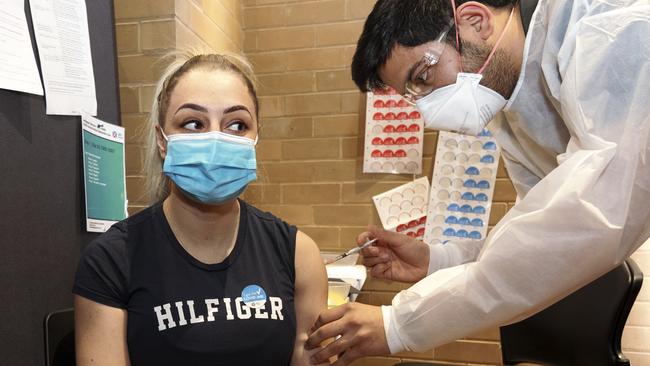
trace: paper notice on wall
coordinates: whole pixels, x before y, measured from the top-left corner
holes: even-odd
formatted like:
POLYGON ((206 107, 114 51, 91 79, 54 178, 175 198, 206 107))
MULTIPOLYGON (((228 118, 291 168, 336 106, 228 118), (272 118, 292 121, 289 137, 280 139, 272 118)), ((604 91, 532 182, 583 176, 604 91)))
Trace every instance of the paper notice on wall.
POLYGON ((43 95, 43 91, 35 58, 32 46, 24 9, 24 0, 0 0, 0 88, 39 95, 43 95))
POLYGON ((125 174, 124 133, 125 128, 107 123, 87 115, 82 115, 82 137, 85 191, 87 232, 105 232, 113 224, 128 217, 127 208, 125 174))
POLYGON ((367 99, 364 159, 363 173, 422 174, 422 160, 424 131, 421 117, 419 112, 391 88, 384 91, 367 92, 367 99))
POLYGON ((85 0, 29 0, 45 89, 46 99, 46 113, 56 115, 80 115, 84 112, 96 116, 97 106, 96 95, 85 0))
POLYGON ((424 241, 431 244, 457 239, 482 240, 486 237, 500 154, 500 150, 495 140, 488 131, 484 130, 480 135, 476 137, 447 132, 439 132, 439 136, 429 199, 427 219, 424 241))
POLYGON ((422 239, 423 235, 424 237, 429 191, 430 186, 427 177, 423 177, 375 196, 372 198, 376 208, 384 229, 398 232, 412 237, 422 239))

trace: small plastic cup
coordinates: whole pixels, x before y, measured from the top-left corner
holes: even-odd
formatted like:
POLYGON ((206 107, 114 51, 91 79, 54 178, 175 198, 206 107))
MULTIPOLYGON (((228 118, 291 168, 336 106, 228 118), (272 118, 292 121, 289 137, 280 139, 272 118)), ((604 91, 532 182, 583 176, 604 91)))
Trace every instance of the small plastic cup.
POLYGON ((328 309, 345 304, 349 301, 348 297, 350 290, 350 284, 343 282, 328 282, 328 299, 327 301, 328 305, 328 309))

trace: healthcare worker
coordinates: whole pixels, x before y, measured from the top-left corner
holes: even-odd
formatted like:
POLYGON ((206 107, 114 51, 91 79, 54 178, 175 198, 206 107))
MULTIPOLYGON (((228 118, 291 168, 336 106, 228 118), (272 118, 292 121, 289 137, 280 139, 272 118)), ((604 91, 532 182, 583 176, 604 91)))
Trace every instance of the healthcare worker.
POLYGON ((418 283, 394 297, 391 306, 377 307, 360 304, 350 304, 321 313, 306 346, 316 348, 321 340, 340 335, 339 339, 322 349, 311 359, 316 364, 335 354, 342 355, 334 365, 345 365, 358 357, 406 351, 423 351, 488 328, 520 320, 548 306, 619 265, 650 237, 650 0, 541 0, 537 1, 489 0, 379 0, 367 20, 352 65, 352 77, 363 91, 390 85, 421 110, 426 127, 474 134, 487 124, 502 148, 505 165, 518 193, 518 202, 494 228, 484 242, 460 241, 431 245, 374 227, 358 238, 378 237, 379 245, 363 250, 364 262, 374 277, 418 283))

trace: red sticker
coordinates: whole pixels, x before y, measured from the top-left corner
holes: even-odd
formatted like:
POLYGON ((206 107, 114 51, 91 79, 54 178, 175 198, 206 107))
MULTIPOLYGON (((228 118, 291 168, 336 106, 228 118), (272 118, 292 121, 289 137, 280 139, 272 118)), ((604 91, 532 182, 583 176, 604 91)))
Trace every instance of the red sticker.
POLYGON ((381 157, 386 158, 393 158, 394 156, 394 155, 393 151, 389 150, 385 150, 382 154, 381 157))
POLYGON ((420 225, 424 225, 426 222, 427 218, 428 217, 424 216, 423 217, 419 219, 418 224, 420 225))
POLYGON ((384 118, 383 119, 383 114, 378 112, 374 114, 373 117, 374 120, 383 120, 384 118))
POLYGON ((384 108, 385 106, 384 102, 381 100, 376 100, 374 103, 374 107, 377 108, 384 108))
POLYGON ((424 236, 425 232, 425 228, 421 228, 417 230, 417 236, 424 236))
POLYGON ((390 125, 388 125, 384 127, 383 132, 386 133, 391 133, 395 132, 395 130, 394 126, 390 125))
POLYGON ((382 152, 379 150, 373 150, 371 154, 372 157, 374 158, 378 158, 382 157, 382 152))
POLYGON ((401 124, 397 126, 395 130, 396 132, 403 133, 407 132, 408 130, 407 126, 403 124, 401 124))
POLYGON ((414 111, 410 113, 409 116, 412 119, 419 119, 421 116, 419 112, 418 111, 414 111))
POLYGON ((395 144, 395 140, 393 139, 394 138, 388 137, 384 139, 384 145, 393 145, 395 144))
POLYGON ((408 139, 408 144, 419 144, 419 138, 417 136, 413 136, 408 139))
POLYGON ((395 114, 391 112, 388 113, 384 115, 384 120, 395 120, 396 118, 395 114))
POLYGON ((417 234, 414 232, 409 232, 407 233, 406 234, 406 235, 413 238, 417 237, 417 234))
POLYGON ((396 139, 395 142, 396 145, 406 145, 407 143, 407 139, 403 137, 400 137, 396 139))
POLYGON ((397 107, 397 103, 396 101, 391 99, 391 100, 386 101, 385 106, 388 108, 393 108, 397 107))
POLYGON ((415 124, 411 124, 408 128, 408 131, 411 132, 419 132, 420 130, 420 129, 419 125, 415 124))
POLYGON ((399 234, 400 233, 404 231, 408 228, 406 225, 402 224, 400 225, 396 228, 396 230, 399 234))
POLYGON ((400 149, 400 150, 395 151, 394 156, 398 158, 403 158, 407 156, 406 152, 404 150, 400 149))
POLYGON ((406 112, 402 112, 398 114, 397 117, 398 120, 405 120, 409 118, 407 113, 406 112))
POLYGON ((406 100, 402 99, 400 99, 400 101, 398 103, 398 107, 405 108, 410 106, 408 102, 406 100))
POLYGON ((383 140, 381 138, 377 137, 372 140, 372 145, 381 145, 383 144, 383 140))

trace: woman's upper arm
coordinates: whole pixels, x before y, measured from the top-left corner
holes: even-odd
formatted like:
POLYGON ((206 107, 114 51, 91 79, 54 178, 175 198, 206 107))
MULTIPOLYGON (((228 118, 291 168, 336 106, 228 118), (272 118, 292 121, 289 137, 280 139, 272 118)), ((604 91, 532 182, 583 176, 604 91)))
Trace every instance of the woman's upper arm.
POLYGON ((130 366, 126 337, 127 315, 126 310, 104 305, 75 294, 74 298, 75 320, 75 349, 77 365, 82 366, 90 365, 97 366, 130 366))
POLYGON ((310 354, 304 349, 304 344, 308 336, 308 332, 314 324, 319 314, 326 309, 327 303, 327 276, 324 264, 318 248, 313 240, 308 236, 302 232, 298 231, 296 239, 295 260, 295 309, 297 321, 296 337, 292 362, 292 366, 309 365, 309 358, 310 354))

